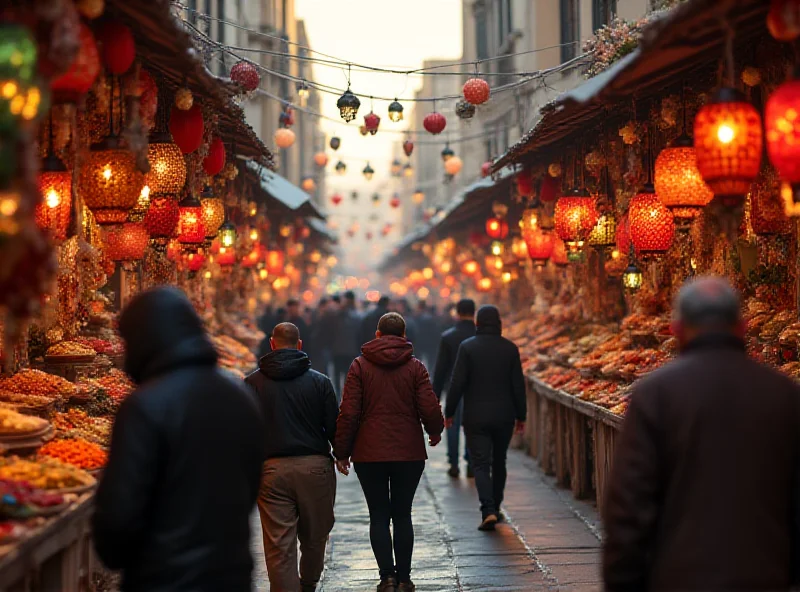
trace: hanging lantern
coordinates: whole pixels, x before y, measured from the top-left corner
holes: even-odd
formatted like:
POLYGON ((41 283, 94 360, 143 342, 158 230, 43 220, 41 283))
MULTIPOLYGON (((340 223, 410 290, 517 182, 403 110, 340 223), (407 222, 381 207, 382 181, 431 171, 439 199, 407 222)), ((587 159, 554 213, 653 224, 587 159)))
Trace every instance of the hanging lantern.
POLYGON ((501 273, 504 267, 504 262, 502 257, 491 254, 488 254, 484 260, 485 266, 488 272, 495 275, 501 273))
POLYGON ((524 236, 524 232, 532 231, 539 228, 539 212, 537 208, 527 208, 522 213, 520 217, 519 226, 524 236))
POLYGON ((652 185, 645 185, 642 191, 631 199, 628 213, 630 240, 636 250, 643 257, 652 257, 662 255, 669 249, 674 235, 675 227, 672 215, 659 199, 652 185))
POLYGON ((189 252, 183 254, 183 261, 186 267, 191 274, 198 272, 203 266, 205 262, 205 255, 200 252, 189 252))
POLYGON ((414 171, 413 167, 410 162, 408 162, 404 165, 403 170, 403 176, 407 178, 409 178, 413 177, 414 173, 414 171))
POLYGON ((178 201, 171 197, 163 195, 157 195, 150 198, 150 204, 145 215, 144 223, 150 237, 154 239, 166 239, 173 236, 179 220, 179 208, 178 201))
POLYGON ((376 135, 377 134, 380 122, 380 117, 372 111, 364 117, 364 126, 368 132, 372 135, 376 135))
POLYGON ((448 143, 440 153, 442 161, 446 163, 447 161, 455 155, 455 153, 450 147, 448 143))
POLYGON ((505 246, 503 242, 499 241, 493 241, 490 246, 490 253, 495 256, 502 256, 505 252, 505 246))
POLYGON ((523 238, 527 247, 527 253, 535 266, 539 267, 543 267, 552 256, 555 243, 555 237, 553 233, 539 228, 534 228, 523 232, 523 238))
POLYGON ((446 119, 442 114, 434 111, 425 116, 423 123, 424 128, 430 133, 434 135, 440 134, 446 128, 446 119))
POLYGON ((421 205, 425 199, 425 195, 423 191, 418 188, 412 195, 412 202, 416 205, 421 205))
POLYGON ((688 135, 682 135, 660 153, 655 161, 655 189, 658 196, 664 204, 673 214, 676 219, 685 223, 697 217, 705 206, 713 199, 714 195, 705 183, 697 167, 697 158, 693 141, 688 135))
POLYGON ((487 220, 485 225, 486 233, 491 239, 498 240, 503 240, 509 235, 509 226, 506 220, 496 217, 492 217, 487 220))
POLYGON ((361 125, 359 128, 359 131, 362 136, 366 136, 369 132, 366 126, 365 125, 361 125))
POLYGON ((407 157, 410 157, 413 152, 414 148, 414 144, 412 141, 407 139, 403 143, 402 147, 404 152, 407 157))
POLYGON ((777 172, 771 167, 765 167, 752 187, 750 195, 751 206, 750 211, 750 219, 753 231, 758 236, 788 234, 792 232, 793 225, 784 210, 784 204, 780 194, 782 185, 781 179, 777 172))
POLYGON ((493 285, 491 278, 487 277, 483 277, 478 279, 476 283, 476 288, 479 292, 484 293, 491 292, 493 285))
POLYGON ((190 109, 186 110, 180 109, 176 106, 171 109, 169 128, 175 143, 179 146, 183 154, 188 154, 197 150, 203 144, 204 124, 202 110, 199 104, 195 103, 190 109))
POLYGON ((330 198, 335 207, 336 206, 337 206, 342 202, 343 198, 339 193, 335 194, 330 198))
POLYGON ((466 101, 473 105, 479 105, 488 101, 490 96, 490 89, 489 85, 485 80, 478 78, 470 78, 464 85, 462 90, 464 98, 466 101))
POLYGON ((372 201, 375 206, 379 205, 380 201, 380 195, 377 193, 376 193, 372 195, 372 201))
POLYGON ((35 214, 36 223, 42 229, 48 231, 53 239, 59 241, 65 240, 70 220, 71 206, 72 174, 60 159, 51 153, 43 160, 42 169, 39 175, 39 191, 42 197, 42 201, 36 205, 35 214))
POLYGON ((311 193, 315 191, 317 186, 316 182, 313 177, 307 176, 303 178, 301 184, 301 188, 308 193, 311 193))
POLYGON ((136 56, 135 42, 130 28, 119 21, 108 21, 102 24, 98 37, 102 44, 103 59, 107 69, 110 73, 119 76, 128 71, 133 64, 136 56))
POLYGON ((150 237, 144 225, 136 223, 126 223, 109 227, 105 234, 104 245, 104 253, 110 260, 119 262, 123 261, 128 262, 141 260, 144 256, 150 237))
MULTIPOLYGON (((786 82, 776 89, 768 99, 765 110, 765 124, 768 156, 784 181, 795 187, 800 187, 800 126, 798 105, 800 104, 800 80, 794 79, 786 82)), ((800 8, 796 10, 800 19, 800 8)))
POLYGON ((461 159, 457 156, 453 156, 445 162, 444 167, 447 174, 451 175, 455 175, 459 173, 463 167, 463 163, 461 159))
POLYGON ((279 116, 279 126, 288 128, 295 124, 294 109, 288 106, 286 106, 279 116))
POLYGON ((389 106, 388 109, 389 119, 393 122, 398 122, 403 120, 403 113, 404 109, 401 103, 399 103, 396 98, 389 106))
POLYGON ((569 251, 574 254, 580 252, 586 239, 597 223, 599 216, 593 198, 576 189, 569 194, 559 199, 556 203, 554 215, 555 230, 559 238, 564 241, 569 251))
POLYGON ((318 167, 323 168, 327 165, 329 159, 325 152, 319 151, 314 156, 314 162, 318 167))
POLYGON ((398 159, 394 159, 391 164, 390 171, 391 175, 395 177, 401 176, 402 172, 402 164, 398 159))
POLYGON ((179 243, 190 247, 202 245, 205 239, 205 230, 203 224, 203 214, 201 204, 195 197, 189 194, 179 202, 179 219, 177 227, 177 236, 179 243))
POLYGON ((362 173, 367 181, 371 180, 374 174, 374 168, 373 170, 369 163, 367 163, 365 167, 362 171, 362 173))
POLYGON ((511 247, 511 251, 515 258, 519 261, 523 261, 529 257, 527 247, 525 240, 521 237, 515 237, 512 241, 511 247))
POLYGON ((772 0, 767 18, 767 26, 771 34, 777 41, 790 42, 800 37, 800 3, 795 0, 772 0))
POLYGON ((330 139, 329 144, 330 148, 335 151, 338 150, 341 144, 341 139, 335 136, 330 139))
POLYGON ((456 104, 455 108, 455 112, 459 119, 464 120, 469 120, 475 115, 476 109, 474 105, 464 99, 460 99, 456 104))
POLYGON ((265 256, 266 269, 270 275, 278 275, 283 273, 285 265, 285 255, 283 251, 279 249, 270 249, 265 256))
POLYGON ((94 215, 97 223, 101 225, 122 223, 126 221, 128 213, 137 203, 144 183, 144 175, 137 170, 135 155, 121 145, 119 137, 108 137, 92 146, 79 172, 80 192, 85 204, 94 215))
POLYGON ((346 174, 347 166, 343 161, 338 161, 335 167, 336 172, 340 175, 344 175, 346 174))
POLYGON ((587 239, 589 245, 599 249, 609 248, 615 246, 616 242, 616 226, 617 228, 616 218, 611 211, 600 214, 597 223, 591 231, 587 239))
POLYGON ((208 150, 208 154, 203 161, 203 168, 206 174, 210 176, 214 176, 221 172, 225 165, 226 158, 225 147, 223 141, 218 136, 214 136, 210 143, 208 150))
POLYGON ((401 204, 399 197, 395 194, 391 199, 389 203, 390 207, 394 209, 398 208, 401 204))
POLYGON ((357 96, 352 93, 349 88, 349 87, 337 101, 337 108, 339 109, 341 118, 346 122, 349 122, 355 119, 360 105, 360 101, 357 96))
POLYGON ((636 264, 633 258, 632 252, 631 254, 628 267, 623 271, 622 278, 623 286, 629 291, 633 292, 637 291, 642 287, 643 281, 643 273, 636 264))
POLYGON ((296 137, 295 133, 291 129, 287 128, 280 128, 275 131, 274 135, 274 139, 275 143, 279 148, 283 149, 287 149, 295 143, 296 137))
POLYGON ((709 102, 700 109, 695 119, 694 132, 698 169, 709 188, 716 196, 720 196, 726 206, 740 203, 760 171, 762 144, 761 118, 758 112, 738 90, 722 87, 709 102))
POLYGON ((236 262, 236 253, 235 249, 228 247, 221 247, 216 259, 217 264, 222 267, 228 267, 234 265, 236 262))
POLYGON ((144 182, 152 196, 164 194, 176 195, 182 191, 186 181, 186 166, 182 151, 178 145, 172 142, 172 138, 169 132, 151 135, 147 156, 150 166, 150 171, 145 175, 144 182))
POLYGON ((231 249, 235 246, 237 231, 236 233, 236 228, 231 222, 226 220, 219 228, 218 235, 221 247, 231 249))
POLYGON ((77 54, 73 60, 67 72, 51 82, 50 86, 56 102, 77 103, 91 88, 100 71, 100 63, 99 54, 95 40, 91 30, 85 23, 81 22, 78 34, 79 45, 77 54))
POLYGON ((569 258, 566 245, 558 236, 554 236, 553 241, 553 248, 550 260, 556 267, 563 268, 569 265, 569 258))
POLYGON ((474 260, 467 260, 461 265, 461 270, 464 275, 470 276, 474 276, 479 271, 480 267, 478 263, 474 260))
POLYGON ((219 229, 225 219, 225 211, 224 202, 219 198, 213 197, 213 193, 212 196, 201 198, 202 217, 202 221, 205 231, 206 238, 211 238, 216 237, 219 229))
POLYGON ((545 175, 542 180, 539 193, 539 198, 542 203, 550 203, 556 201, 559 195, 561 183, 561 179, 558 177, 553 177, 550 175, 545 175))
MULTIPOLYGON (((520 196, 525 197, 529 197, 533 195, 534 191, 533 175, 531 170, 523 170, 517 174, 515 179, 516 181, 517 191, 520 196)), ((492 163, 488 163, 490 167, 492 163)))
POLYGON ((251 92, 257 89, 260 83, 260 76, 257 67, 253 63, 242 60, 233 65, 230 72, 230 77, 232 81, 240 85, 246 92, 251 92))
POLYGON ((481 166, 481 175, 483 178, 488 177, 491 173, 492 162, 490 161, 485 161, 481 166))

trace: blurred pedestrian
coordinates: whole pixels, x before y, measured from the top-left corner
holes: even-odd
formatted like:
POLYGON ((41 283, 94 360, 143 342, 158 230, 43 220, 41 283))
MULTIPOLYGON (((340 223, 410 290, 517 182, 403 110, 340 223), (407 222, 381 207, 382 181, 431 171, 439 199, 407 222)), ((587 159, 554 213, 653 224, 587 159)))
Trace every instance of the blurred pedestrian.
POLYGON ((725 279, 705 276, 684 285, 675 302, 672 331, 681 345, 678 358, 635 384, 616 451, 605 501, 604 581, 607 591, 650 590, 730 590, 769 591, 785 590, 798 583, 798 522, 800 451, 800 388, 792 379, 749 358, 744 347, 745 328, 738 295, 725 279))
POLYGON ((258 504, 262 526, 266 561, 271 590, 313 592, 320 578, 324 565, 326 542, 334 523, 334 507, 336 484, 331 448, 335 434, 338 405, 331 381, 324 375, 311 369, 311 362, 302 349, 301 335, 294 324, 284 323, 273 329, 271 341, 272 351, 259 361, 259 369, 247 377, 246 381, 256 393, 265 426, 266 455, 258 504), (298 573, 298 539, 301 553, 298 573))
POLYGON ((109 568, 122 571, 124 591, 176 590, 249 592, 251 588, 250 517, 257 498, 264 451, 264 429, 254 400, 244 385, 218 368, 216 352, 189 300, 178 289, 161 287, 139 294, 121 314, 119 329, 126 346, 125 369, 138 387, 120 406, 114 425, 109 458, 96 494, 92 530, 98 555, 109 568))
POLYGON ((362 346, 362 355, 355 360, 349 370, 337 425, 334 453, 340 472, 347 476, 352 461, 366 499, 370 516, 370 542, 381 573, 378 592, 413 592, 415 587, 410 578, 414 537, 411 513, 413 499, 425 466, 426 454, 422 423, 433 447, 440 442, 443 429, 443 418, 426 369, 413 354, 413 348, 406 338, 404 318, 395 313, 388 313, 381 318, 377 327, 376 338, 362 346))
POLYGON ((418 337, 417 330, 417 326, 415 321, 411 315, 411 309, 408 301, 405 297, 392 301, 395 310, 394 311, 401 315, 404 319, 406 324, 406 337, 410 342, 415 343, 418 337))
POLYGON ((360 319, 355 306, 355 294, 349 290, 341 300, 341 305, 335 323, 335 331, 331 348, 332 352, 334 371, 333 381, 339 401, 341 401, 343 383, 352 362, 357 355, 360 347, 359 340, 360 319))
POLYGON ((374 308, 366 313, 361 320, 359 335, 359 347, 375 338, 375 329, 381 317, 388 312, 390 301, 389 296, 381 296, 374 308))
POLYGON ((308 325, 302 311, 299 300, 292 298, 287 301, 286 313, 284 317, 279 319, 278 323, 275 325, 287 322, 296 326, 301 335, 309 336, 308 325))
POLYGON ((507 475, 506 463, 507 451, 514 432, 523 433, 527 411, 526 394, 519 350, 513 342, 502 337, 502 323, 497 307, 487 305, 480 308, 477 314, 476 336, 462 342, 459 348, 448 392, 445 415, 448 427, 452 427, 460 403, 463 397, 463 425, 481 507, 482 519, 479 530, 494 530, 496 523, 504 518, 501 512, 507 475))
POLYGON ((433 367, 440 334, 435 318, 432 314, 425 300, 420 300, 417 304, 417 309, 413 319, 417 329, 416 340, 414 343, 416 355, 425 363, 427 367, 433 367))
POLYGON ((336 318, 337 310, 335 302, 323 297, 320 301, 315 313, 310 327, 311 335, 311 350, 309 354, 312 364, 312 368, 326 375, 330 372, 330 364, 332 360, 331 348, 336 330, 336 318))
MULTIPOLYGON (((454 326, 446 330, 441 335, 433 381, 433 389, 440 401, 445 387, 450 384, 458 350, 461 343, 476 335, 475 320, 475 302, 470 299, 463 299, 458 302, 456 309, 458 316, 458 320, 454 326)), ((460 474, 459 461, 460 435, 462 425, 464 404, 462 399, 458 405, 452 417, 452 424, 447 429, 447 447, 448 459, 450 467, 448 473, 450 477, 458 478, 460 474)), ((469 451, 465 445, 464 459, 467 464, 467 478, 473 478, 473 471, 469 461, 469 451)))

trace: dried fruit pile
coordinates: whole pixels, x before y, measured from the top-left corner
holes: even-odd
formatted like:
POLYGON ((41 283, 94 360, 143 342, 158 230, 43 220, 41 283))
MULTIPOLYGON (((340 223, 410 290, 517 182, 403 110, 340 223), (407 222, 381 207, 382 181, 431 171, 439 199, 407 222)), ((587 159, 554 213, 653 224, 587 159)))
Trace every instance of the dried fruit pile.
POLYGON ((102 468, 107 463, 107 453, 98 445, 81 438, 55 440, 48 443, 39 449, 39 455, 53 458, 86 470, 94 470, 102 468))
POLYGON ((97 352, 93 348, 74 341, 62 341, 49 347, 46 353, 46 356, 51 357, 84 357, 95 356, 97 352))
POLYGON ((46 397, 50 399, 67 398, 76 394, 76 386, 64 378, 33 369, 25 369, 10 377, 0 380, 0 391, 46 397))
POLYGON ((124 353, 124 346, 120 340, 111 340, 87 337, 77 337, 74 341, 80 344, 91 348, 98 353, 108 355, 119 355, 124 353))
POLYGON ((40 418, 22 414, 7 408, 0 408, 0 433, 5 434, 22 434, 37 431, 47 427, 48 423, 46 420, 40 418))
POLYGON ((65 413, 56 413, 52 420, 54 427, 58 430, 60 435, 69 438, 82 438, 92 443, 107 447, 110 441, 112 425, 111 419, 90 416, 87 412, 79 409, 71 409, 65 413))
POLYGON ((0 479, 26 482, 34 488, 49 490, 56 490, 92 486, 97 482, 89 473, 72 465, 63 463, 54 459, 42 459, 35 461, 25 460, 12 456, 10 457, 0 457, 0 479))

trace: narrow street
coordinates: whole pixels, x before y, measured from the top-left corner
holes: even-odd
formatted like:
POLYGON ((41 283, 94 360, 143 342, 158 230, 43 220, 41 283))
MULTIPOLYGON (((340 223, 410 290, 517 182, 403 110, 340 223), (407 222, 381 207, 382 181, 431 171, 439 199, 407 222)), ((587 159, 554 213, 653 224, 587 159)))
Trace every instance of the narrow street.
MULTIPOLYGON (((550 478, 544 476, 534 461, 519 451, 510 451, 509 478, 505 507, 511 523, 499 525, 496 533, 482 533, 476 529, 479 519, 477 496, 471 479, 451 480, 446 473, 446 450, 443 444, 429 451, 430 458, 414 504, 415 543, 413 579, 419 592, 480 591, 551 591, 587 592, 601 589, 599 573, 600 551, 599 518, 593 504, 575 501, 569 492, 556 489, 550 478)), ((339 477, 336 522, 332 535, 320 592, 359 592, 373 590, 377 582, 377 570, 369 542, 367 508, 356 477, 353 473, 348 478, 339 477)), ((253 546, 256 565, 255 578, 257 591, 269 590, 258 521, 255 517, 253 546)))

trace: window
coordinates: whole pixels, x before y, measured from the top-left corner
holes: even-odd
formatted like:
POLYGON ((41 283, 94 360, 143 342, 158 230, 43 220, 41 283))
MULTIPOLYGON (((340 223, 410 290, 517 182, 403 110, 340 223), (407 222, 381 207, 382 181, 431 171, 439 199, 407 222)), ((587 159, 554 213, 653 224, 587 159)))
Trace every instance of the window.
POLYGON ((487 10, 482 0, 474 4, 473 8, 473 12, 475 24, 476 50, 476 59, 485 59, 489 57, 489 49, 487 21, 487 10))
POLYGON ((579 0, 560 0, 561 34, 561 57, 562 63, 570 60, 576 57, 579 38, 579 0))
POLYGON ((497 28, 498 34, 497 43, 501 46, 505 43, 512 30, 511 11, 511 0, 497 0, 496 11, 497 28))
POLYGON ((593 0, 592 5, 593 27, 595 31, 605 25, 609 25, 616 14, 617 10, 617 0, 593 0))

